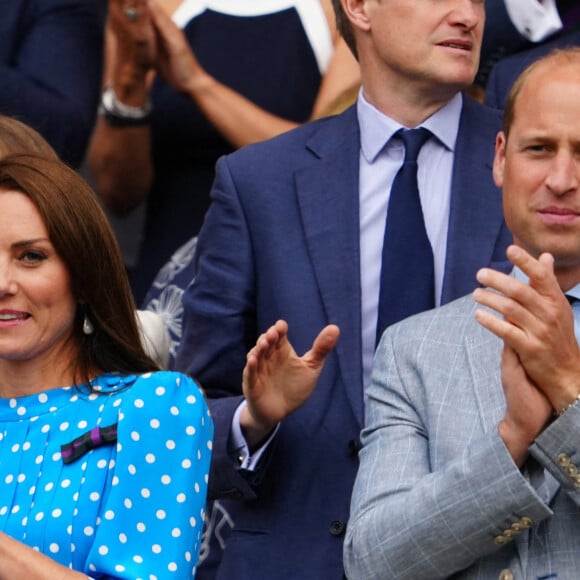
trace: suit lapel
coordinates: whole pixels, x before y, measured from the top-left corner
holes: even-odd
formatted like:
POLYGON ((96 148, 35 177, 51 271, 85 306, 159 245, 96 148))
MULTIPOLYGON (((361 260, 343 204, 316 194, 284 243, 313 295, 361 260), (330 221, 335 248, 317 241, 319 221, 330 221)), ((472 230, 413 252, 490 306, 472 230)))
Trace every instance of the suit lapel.
POLYGON ((498 130, 499 120, 495 112, 483 107, 465 95, 456 145, 453 172, 445 275, 442 298, 444 303, 471 292, 476 285, 475 273, 479 267, 491 263, 495 243, 503 223, 501 193, 493 184, 492 171, 495 138, 498 130))
POLYGON ((363 405, 361 336, 360 246, 359 223, 359 161, 360 139, 355 106, 343 114, 323 124, 307 145, 314 157, 314 161, 296 172, 296 189, 306 242, 318 284, 322 301, 329 323, 337 324, 341 330, 341 336, 336 349, 340 369, 350 403, 356 417, 362 425, 363 405))

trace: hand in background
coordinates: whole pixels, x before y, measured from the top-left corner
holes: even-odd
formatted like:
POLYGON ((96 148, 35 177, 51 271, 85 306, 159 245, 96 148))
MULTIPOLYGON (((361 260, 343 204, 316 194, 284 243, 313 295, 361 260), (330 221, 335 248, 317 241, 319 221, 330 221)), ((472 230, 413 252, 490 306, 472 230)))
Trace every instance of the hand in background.
POLYGON ((154 0, 148 0, 147 4, 157 42, 157 51, 155 55, 155 67, 159 75, 176 90, 183 93, 191 93, 195 90, 195 86, 205 78, 211 80, 200 65, 192 51, 184 33, 154 0))
POLYGON ((143 78, 155 67, 157 49, 155 33, 149 11, 147 0, 131 0, 130 4, 125 0, 109 0, 109 18, 110 30, 114 34, 116 47, 115 63, 114 67, 116 71, 112 74, 117 77, 126 75, 143 78))
POLYGON ((339 335, 339 328, 334 325, 327 325, 315 339, 310 350, 299 358, 288 339, 288 326, 286 322, 279 320, 259 337, 255 347, 248 353, 246 366, 243 373, 243 391, 246 398, 247 405, 242 414, 241 425, 250 448, 255 448, 261 443, 278 423, 305 403, 313 391, 324 365, 325 357, 335 348, 339 335))

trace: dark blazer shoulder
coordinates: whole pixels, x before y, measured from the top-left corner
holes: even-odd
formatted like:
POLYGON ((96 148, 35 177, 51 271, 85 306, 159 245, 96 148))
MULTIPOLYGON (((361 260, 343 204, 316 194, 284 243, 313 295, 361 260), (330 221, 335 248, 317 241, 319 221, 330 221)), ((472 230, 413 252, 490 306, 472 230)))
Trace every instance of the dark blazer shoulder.
POLYGON ((500 109, 504 108, 506 98, 513 84, 517 78, 530 64, 548 54, 555 49, 561 49, 573 46, 580 46, 580 31, 573 31, 559 36, 534 48, 517 53, 499 61, 493 68, 490 74, 486 89, 486 94, 485 101, 489 106, 500 109))
MULTIPOLYGON (((468 95, 463 94, 463 106, 460 121, 456 147, 456 162, 465 166, 465 159, 470 158, 479 166, 483 163, 485 167, 491 168, 495 151, 495 144, 497 133, 501 130, 502 122, 502 112, 479 102, 468 95)), ((486 179, 490 184, 494 183, 490 172, 486 179)), ((455 169, 466 169, 464 167, 455 169)))
POLYGON ((488 105, 489 104, 479 102, 468 94, 463 94, 463 106, 461 118, 460 131, 466 123, 471 126, 475 125, 479 126, 483 129, 487 129, 493 131, 495 137, 495 133, 501 126, 502 116, 502 112, 497 109, 488 105))
POLYGON ((225 157, 227 164, 233 167, 243 166, 256 161, 265 160, 269 163, 279 163, 287 166, 290 158, 294 163, 301 156, 305 155, 309 158, 313 155, 319 157, 341 146, 341 143, 346 136, 358 135, 359 131, 355 105, 340 114, 309 122, 273 138, 243 147, 225 157))

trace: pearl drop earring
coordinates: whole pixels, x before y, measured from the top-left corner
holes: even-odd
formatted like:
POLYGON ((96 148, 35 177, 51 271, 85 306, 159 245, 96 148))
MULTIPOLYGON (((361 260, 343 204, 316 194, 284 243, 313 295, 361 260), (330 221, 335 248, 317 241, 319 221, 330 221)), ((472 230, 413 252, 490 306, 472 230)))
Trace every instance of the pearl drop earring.
POLYGON ((88 316, 85 313, 82 330, 85 335, 91 335, 94 331, 94 327, 88 316))

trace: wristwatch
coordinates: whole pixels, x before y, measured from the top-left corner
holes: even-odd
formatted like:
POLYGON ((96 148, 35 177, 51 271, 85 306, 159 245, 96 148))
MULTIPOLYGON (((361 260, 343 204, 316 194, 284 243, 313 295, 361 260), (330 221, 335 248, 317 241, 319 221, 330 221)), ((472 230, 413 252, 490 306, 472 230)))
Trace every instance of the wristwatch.
POLYGON ((144 107, 135 107, 127 105, 119 101, 111 85, 102 92, 99 114, 109 123, 114 126, 122 127, 141 126, 146 125, 150 120, 152 108, 152 104, 149 98, 144 107))

